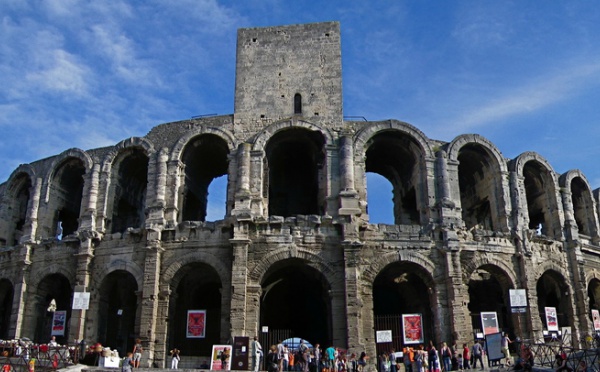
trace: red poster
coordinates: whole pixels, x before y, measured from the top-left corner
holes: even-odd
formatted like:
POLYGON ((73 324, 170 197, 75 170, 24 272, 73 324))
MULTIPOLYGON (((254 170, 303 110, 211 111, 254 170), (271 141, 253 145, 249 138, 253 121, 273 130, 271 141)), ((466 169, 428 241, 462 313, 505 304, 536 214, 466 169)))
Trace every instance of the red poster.
POLYGON ((188 310, 187 321, 187 338, 204 338, 205 336, 206 314, 206 310, 188 310))
POLYGON ((499 328, 497 316, 497 312, 482 312, 480 313, 484 335, 494 334, 499 332, 499 328))
POLYGON ((66 319, 67 312, 63 310, 59 310, 54 312, 51 334, 51 335, 58 336, 64 336, 65 333, 66 319))
POLYGON ((424 341, 423 335, 422 318, 421 314, 402 314, 404 333, 403 337, 404 339, 404 344, 416 344, 423 343, 424 341))
POLYGON ((231 365, 232 345, 213 345, 212 351, 210 371, 220 371, 231 370, 231 365))

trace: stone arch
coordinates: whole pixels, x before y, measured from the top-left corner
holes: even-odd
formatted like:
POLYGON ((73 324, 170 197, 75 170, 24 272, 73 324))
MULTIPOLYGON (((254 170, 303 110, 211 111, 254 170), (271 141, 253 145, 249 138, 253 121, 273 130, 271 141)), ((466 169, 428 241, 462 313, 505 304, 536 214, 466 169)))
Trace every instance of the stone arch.
POLYGON ((104 266, 97 271, 95 273, 92 277, 93 284, 90 287, 98 290, 100 285, 107 276, 113 272, 118 270, 125 271, 131 274, 135 278, 138 288, 143 288, 143 274, 144 270, 140 265, 135 262, 131 261, 126 261, 122 259, 118 259, 111 261, 108 265, 104 266))
POLYGON ((252 151, 264 151, 269 139, 279 132, 286 129, 293 128, 303 128, 315 132, 319 132, 325 137, 325 145, 333 145, 334 141, 333 136, 328 128, 321 128, 320 126, 298 118, 292 118, 276 122, 266 127, 258 133, 255 136, 250 142, 252 145, 252 151))
POLYGON ((507 284, 509 288, 516 288, 518 281, 518 277, 513 268, 506 262, 502 260, 498 260, 497 258, 493 259, 487 256, 479 256, 474 259, 470 259, 463 263, 462 267, 463 271, 463 283, 468 283, 470 277, 478 268, 482 267, 495 268, 497 269, 496 273, 499 273, 509 280, 507 284))
POLYGON ((523 173, 523 169, 526 163, 532 160, 536 161, 542 165, 553 177, 553 178, 557 183, 556 174, 553 168, 549 162, 545 158, 539 154, 531 151, 527 151, 522 153, 515 158, 509 162, 509 170, 515 172, 522 177, 523 173))
POLYGON ((567 195, 563 194, 563 201, 565 212, 565 219, 570 219, 575 221, 568 221, 576 226, 580 234, 584 234, 593 237, 597 237, 598 233, 598 220, 596 206, 596 202, 589 183, 584 174, 580 170, 576 169, 562 174, 559 178, 559 186, 563 189, 568 190, 567 195))
POLYGON ((42 280, 49 275, 55 274, 59 274, 65 277, 69 282, 71 288, 74 288, 75 279, 76 275, 76 267, 69 262, 62 263, 54 263, 48 266, 42 268, 38 271, 35 272, 35 275, 30 275, 31 281, 28 285, 32 288, 37 288, 42 280))
POLYGON ((13 190, 16 182, 18 185, 18 180, 20 176, 24 175, 29 177, 32 183, 33 183, 36 177, 36 171, 31 165, 27 164, 21 164, 18 168, 13 171, 6 182, 7 186, 7 190, 13 190))
POLYGON ((575 290, 572 283, 568 280, 569 276, 568 271, 555 260, 549 259, 538 266, 535 270, 535 279, 538 315, 542 324, 546 324, 546 320, 544 312, 544 306, 556 307, 559 324, 563 325, 567 324, 574 328, 575 335, 580 331, 576 328, 581 324, 576 315, 574 300, 575 290), (557 289, 559 293, 552 292, 557 289), (550 287, 546 286, 550 283, 550 287))
POLYGON ((82 162, 86 173, 90 171, 93 165, 93 161, 88 153, 80 149, 76 148, 72 148, 65 151, 55 157, 48 168, 50 170, 47 174, 45 179, 46 187, 45 193, 45 197, 44 201, 47 203, 49 200, 51 184, 54 177, 55 173, 65 160, 69 158, 73 158, 78 159, 82 162))
POLYGON ((171 150, 170 159, 168 160, 177 160, 181 161, 184 149, 189 142, 196 137, 205 134, 212 134, 217 136, 224 140, 227 143, 230 153, 234 152, 237 146, 237 142, 234 135, 229 130, 222 128, 218 128, 201 126, 189 131, 178 140, 173 146, 171 150))
POLYGON ((22 165, 12 173, 7 182, 7 186, 2 195, 2 203, 0 210, 4 210, 3 218, 0 223, 0 246, 4 244, 8 246, 18 245, 23 235, 26 234, 26 226, 31 217, 31 209, 38 207, 33 205, 33 198, 34 186, 36 181, 35 174, 35 170, 29 165, 22 165))
POLYGON ((355 134, 354 138, 355 156, 363 156, 365 147, 368 142, 374 135, 383 131, 392 130, 396 130, 407 135, 416 141, 420 145, 424 158, 432 158, 434 155, 428 139, 424 133, 412 125, 408 123, 395 120, 386 120, 388 121, 375 122, 371 122, 363 127, 355 134))
POLYGON ((162 265, 165 269, 161 272, 161 282, 174 287, 181 278, 177 277, 181 268, 189 264, 196 263, 205 263, 212 267, 218 274, 223 287, 223 288, 227 288, 231 282, 230 267, 226 266, 223 261, 216 256, 208 252, 196 251, 179 256, 175 255, 164 261, 162 265))
POLYGON ((251 281, 256 284, 260 284, 264 280, 264 276, 272 265, 280 261, 292 258, 297 258, 306 262, 307 265, 312 267, 322 273, 331 289, 338 282, 335 278, 335 270, 331 267, 319 256, 307 250, 292 245, 275 250, 264 256, 255 266, 248 276, 251 281))
POLYGON ((537 265, 534 269, 534 277, 536 282, 541 278, 543 274, 549 271, 553 271, 561 275, 565 285, 569 291, 569 295, 574 295, 574 289, 571 282, 566 278, 569 278, 569 274, 564 265, 557 261, 552 259, 548 259, 543 262, 537 265))
POLYGON ((11 320, 13 308, 14 294, 14 286, 13 281, 9 279, 4 277, 0 277, 0 339, 9 339, 9 334, 11 330, 11 320))
POLYGON ((399 252, 395 251, 379 255, 369 265, 363 272, 360 279, 367 285, 372 285, 378 274, 386 267, 391 264, 398 262, 406 262, 415 264, 423 269, 430 275, 426 278, 427 284, 435 285, 436 281, 433 276, 433 274, 436 270, 436 265, 424 255, 418 253, 403 251, 399 252))
POLYGON ((140 148, 149 158, 155 151, 152 142, 145 138, 137 137, 131 137, 121 141, 113 147, 111 149, 104 157, 103 161, 104 167, 104 171, 109 171, 108 167, 112 167, 119 154, 124 150, 132 148, 140 148))
POLYGON ((456 181, 450 184, 451 193, 456 200, 460 200, 463 221, 466 227, 470 228, 478 226, 484 230, 503 231, 507 232, 509 228, 508 216, 510 213, 508 181, 504 175, 508 174, 506 161, 495 145, 485 138, 476 134, 467 134, 456 137, 448 146, 448 162, 458 164, 456 181))

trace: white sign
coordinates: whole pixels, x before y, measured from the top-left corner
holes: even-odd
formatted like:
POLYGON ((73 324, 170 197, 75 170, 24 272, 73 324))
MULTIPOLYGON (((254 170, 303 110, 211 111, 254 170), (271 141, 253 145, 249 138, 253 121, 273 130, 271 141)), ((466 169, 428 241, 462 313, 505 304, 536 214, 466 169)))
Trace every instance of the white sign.
POLYGON ((376 331, 376 343, 387 343, 392 342, 392 331, 390 330, 384 330, 382 331, 376 331))
POLYGON ((270 327, 266 326, 262 326, 262 333, 267 333, 269 332, 268 329, 270 327))
POLYGON ((527 305, 526 289, 509 289, 509 294, 511 307, 526 307, 527 305))
POLYGON ((87 310, 89 307, 90 297, 90 293, 88 292, 74 292, 73 296, 73 300, 72 309, 75 310, 87 310))

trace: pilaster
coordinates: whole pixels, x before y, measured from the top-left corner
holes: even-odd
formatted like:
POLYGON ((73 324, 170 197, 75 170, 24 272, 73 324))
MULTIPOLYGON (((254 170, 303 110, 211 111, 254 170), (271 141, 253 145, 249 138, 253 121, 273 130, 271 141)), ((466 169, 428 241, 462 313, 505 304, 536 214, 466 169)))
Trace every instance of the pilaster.
MULTIPOLYGON (((76 292, 88 292, 91 278, 91 264, 94 257, 94 241, 96 237, 94 233, 89 231, 83 232, 82 233, 84 240, 80 242, 79 252, 75 255, 77 260, 76 282, 74 290, 76 292)), ((69 329, 69 340, 81 340, 85 338, 85 331, 86 321, 85 321, 87 310, 72 310, 69 329)), ((86 340, 89 342, 94 340, 86 340)))
POLYGON ((363 350, 365 346, 363 333, 361 311, 363 306, 360 292, 359 277, 360 273, 358 267, 360 250, 364 245, 360 243, 344 242, 342 246, 344 254, 345 272, 345 281, 346 321, 348 325, 356 325, 351 327, 347 326, 347 343, 348 349, 352 352, 357 353, 363 350))
POLYGON ((251 240, 241 239, 230 239, 232 245, 233 253, 233 258, 231 276, 231 298, 230 321, 231 328, 230 331, 231 336, 249 336, 246 329, 246 295, 248 283, 248 248, 251 240))
POLYGON ((140 328, 140 338, 143 342, 145 352, 147 352, 147 358, 141 358, 147 362, 146 367, 151 367, 155 357, 157 335, 157 331, 155 319, 158 319, 158 315, 160 267, 163 249, 159 240, 148 240, 146 247, 146 255, 144 265, 144 276, 141 305, 140 328))

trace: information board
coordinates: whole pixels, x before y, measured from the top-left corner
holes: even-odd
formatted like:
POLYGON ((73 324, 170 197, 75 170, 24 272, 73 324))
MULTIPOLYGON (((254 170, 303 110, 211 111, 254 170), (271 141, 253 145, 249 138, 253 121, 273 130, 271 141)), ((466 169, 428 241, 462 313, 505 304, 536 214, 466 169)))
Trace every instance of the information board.
POLYGON ((502 352, 501 347, 502 333, 494 333, 485 335, 486 342, 486 346, 488 358, 490 361, 499 360, 505 357, 502 352))

